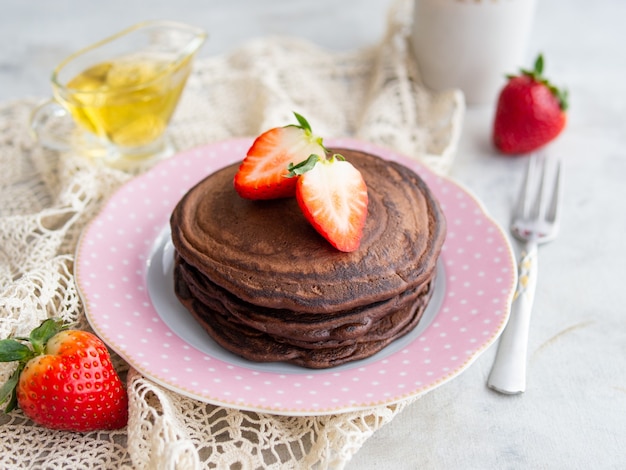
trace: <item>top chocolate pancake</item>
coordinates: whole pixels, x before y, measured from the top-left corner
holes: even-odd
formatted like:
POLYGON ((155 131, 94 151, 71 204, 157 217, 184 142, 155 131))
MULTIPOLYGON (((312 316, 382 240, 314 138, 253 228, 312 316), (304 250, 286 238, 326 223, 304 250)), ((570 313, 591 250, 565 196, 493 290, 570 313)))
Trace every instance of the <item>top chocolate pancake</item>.
POLYGON ((241 198, 233 188, 233 178, 240 164, 233 164, 210 175, 195 186, 181 200, 171 215, 172 241, 180 256, 214 283, 246 302, 268 308, 287 309, 305 314, 320 314, 355 308, 394 297, 429 280, 445 236, 445 219, 437 202, 424 182, 417 174, 403 165, 362 152, 348 149, 334 149, 361 171, 368 188, 368 214, 360 247, 357 251, 349 253, 339 252, 311 227, 302 214, 294 198, 265 201, 253 201, 241 198))

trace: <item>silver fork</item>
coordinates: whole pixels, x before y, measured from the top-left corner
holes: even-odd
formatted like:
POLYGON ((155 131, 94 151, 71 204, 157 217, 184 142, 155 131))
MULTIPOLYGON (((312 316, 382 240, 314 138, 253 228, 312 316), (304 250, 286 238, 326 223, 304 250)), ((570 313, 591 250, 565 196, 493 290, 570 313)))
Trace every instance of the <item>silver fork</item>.
POLYGON ((518 268, 518 284, 509 320, 500 338, 495 360, 488 379, 488 386, 503 394, 516 394, 524 392, 526 387, 526 369, 528 336, 532 306, 536 287, 538 261, 537 252, 538 245, 553 240, 557 236, 559 224, 558 217, 561 186, 561 169, 560 160, 553 161, 544 154, 535 153, 530 157, 525 178, 511 224, 511 233, 524 244, 518 268))

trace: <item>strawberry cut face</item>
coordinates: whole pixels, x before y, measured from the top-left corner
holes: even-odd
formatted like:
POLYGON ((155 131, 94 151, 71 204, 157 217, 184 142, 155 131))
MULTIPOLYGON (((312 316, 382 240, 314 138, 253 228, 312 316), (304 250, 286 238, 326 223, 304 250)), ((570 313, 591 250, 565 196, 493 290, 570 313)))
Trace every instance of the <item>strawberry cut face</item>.
POLYGON ((367 188, 360 172, 351 163, 334 158, 318 161, 313 168, 299 176, 296 194, 297 201, 305 217, 314 228, 338 250, 348 252, 357 250, 360 245, 364 225, 366 220, 368 201, 367 188))
POLYGON ((255 140, 239 168, 234 180, 235 189, 241 197, 257 200, 290 197, 295 195, 296 180, 288 177, 288 164, 297 163, 307 158, 312 154, 324 156, 326 151, 317 138, 305 129, 295 126, 286 127, 270 129, 262 134, 255 140))

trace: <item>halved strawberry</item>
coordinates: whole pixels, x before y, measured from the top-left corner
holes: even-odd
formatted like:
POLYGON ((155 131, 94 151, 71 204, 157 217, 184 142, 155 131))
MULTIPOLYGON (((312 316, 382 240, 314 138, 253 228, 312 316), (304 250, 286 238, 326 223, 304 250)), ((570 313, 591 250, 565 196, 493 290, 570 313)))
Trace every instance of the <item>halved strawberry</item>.
POLYGON ((299 124, 270 129, 257 137, 240 166, 234 180, 235 189, 241 197, 249 199, 271 199, 294 196, 295 192, 296 180, 288 177, 288 163, 305 161, 311 154, 324 155, 326 151, 322 144, 322 139, 313 134, 309 125, 305 118, 294 112, 299 124))
POLYGON ((296 197, 297 201, 304 215, 311 225, 338 250, 348 252, 357 250, 360 244, 367 214, 368 196, 366 184, 360 172, 340 155, 335 154, 328 159, 313 155, 303 162, 296 165, 290 165, 290 175, 297 176, 296 197))

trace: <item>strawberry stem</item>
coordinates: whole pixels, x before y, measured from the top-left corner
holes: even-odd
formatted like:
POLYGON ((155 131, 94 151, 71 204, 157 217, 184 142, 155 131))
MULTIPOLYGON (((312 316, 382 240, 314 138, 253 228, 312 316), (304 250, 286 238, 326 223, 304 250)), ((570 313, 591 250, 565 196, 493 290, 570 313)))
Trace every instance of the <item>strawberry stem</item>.
POLYGON ((6 382, 0 388, 0 405, 8 403, 4 411, 8 413, 17 407, 17 397, 15 390, 21 373, 28 361, 35 356, 31 348, 14 339, 5 339, 0 341, 0 362, 10 362, 19 361, 18 366, 6 382))

